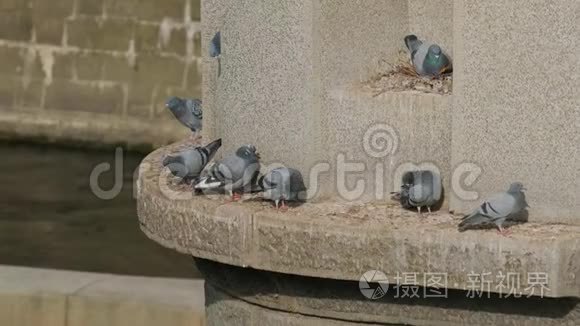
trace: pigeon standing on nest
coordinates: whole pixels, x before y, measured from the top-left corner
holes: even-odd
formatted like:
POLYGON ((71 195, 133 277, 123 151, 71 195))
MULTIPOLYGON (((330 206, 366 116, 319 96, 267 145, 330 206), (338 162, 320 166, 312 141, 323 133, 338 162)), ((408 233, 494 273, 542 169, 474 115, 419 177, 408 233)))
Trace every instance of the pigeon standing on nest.
POLYGON ((410 53, 411 61, 417 73, 422 76, 428 76, 439 77, 442 75, 452 72, 452 65, 450 59, 443 51, 439 45, 432 43, 420 41, 415 35, 407 35, 404 39, 406 45, 410 53))

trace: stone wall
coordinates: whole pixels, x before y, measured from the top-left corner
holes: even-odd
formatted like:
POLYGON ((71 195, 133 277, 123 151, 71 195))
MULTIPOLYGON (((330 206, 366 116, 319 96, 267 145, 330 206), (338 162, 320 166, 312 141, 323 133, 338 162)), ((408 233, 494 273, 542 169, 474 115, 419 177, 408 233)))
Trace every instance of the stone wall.
POLYGON ((196 97, 201 95, 200 70, 200 0, 0 0, 0 132, 9 135, 36 136, 110 142, 149 143, 165 143, 182 136, 185 131, 175 127, 170 115, 164 112, 163 102, 171 94, 196 97), (155 127, 155 132, 141 129, 155 127))

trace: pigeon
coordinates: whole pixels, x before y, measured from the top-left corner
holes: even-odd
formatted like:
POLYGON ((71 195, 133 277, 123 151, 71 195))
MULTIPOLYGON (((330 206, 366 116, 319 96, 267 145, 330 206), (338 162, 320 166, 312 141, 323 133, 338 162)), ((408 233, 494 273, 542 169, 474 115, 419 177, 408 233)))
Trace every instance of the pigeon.
POLYGON ((407 35, 404 39, 406 45, 410 53, 411 62, 413 65, 417 73, 422 76, 431 76, 438 77, 444 74, 452 72, 452 65, 450 59, 443 51, 439 45, 418 40, 417 36, 413 35, 407 35))
POLYGON ((260 157, 256 151, 256 147, 252 145, 244 145, 237 149, 235 153, 217 162, 208 170, 208 175, 202 178, 193 188, 197 190, 222 189, 227 191, 234 201, 241 199, 240 191, 242 192, 255 183, 259 173, 260 167, 259 163, 260 157))
POLYGON ((290 168, 281 167, 274 169, 261 177, 259 178, 258 185, 263 191, 263 197, 274 201, 276 209, 279 209, 279 202, 282 204, 281 208, 284 212, 288 208, 285 202, 303 200, 306 189, 301 173, 297 170, 290 168))
POLYGON ((431 213, 431 207, 436 205, 440 201, 442 190, 441 179, 438 174, 436 174, 431 171, 412 171, 406 173, 403 177, 403 184, 400 192, 392 193, 394 200, 398 200, 405 209, 416 208, 419 214, 421 214, 421 208, 426 206, 430 215, 431 213))
POLYGON ((218 139, 203 147, 197 147, 185 150, 175 154, 166 156, 163 160, 162 165, 169 168, 172 174, 181 178, 187 183, 191 182, 195 179, 199 177, 202 171, 210 160, 212 159, 222 144, 222 139, 218 139))
POLYGON ((194 134, 202 129, 202 121, 203 117, 202 110, 202 101, 198 99, 182 99, 178 97, 171 97, 166 101, 166 106, 172 113, 182 124, 190 129, 194 134))
POLYGON ((496 225, 500 234, 505 235, 509 233, 503 229, 503 224, 506 219, 514 217, 518 215, 529 206, 525 198, 524 190, 526 190, 521 182, 513 182, 510 186, 507 192, 498 193, 493 195, 470 214, 463 217, 462 221, 458 226, 460 233, 471 227, 492 223, 496 225))
POLYGON ((220 61, 221 55, 221 32, 218 31, 211 40, 210 43, 209 53, 210 57, 215 58, 217 58, 218 64, 218 78, 221 74, 221 59, 220 61))
POLYGON ((210 44, 209 55, 214 58, 220 56, 221 54, 221 33, 218 31, 211 40, 210 44))

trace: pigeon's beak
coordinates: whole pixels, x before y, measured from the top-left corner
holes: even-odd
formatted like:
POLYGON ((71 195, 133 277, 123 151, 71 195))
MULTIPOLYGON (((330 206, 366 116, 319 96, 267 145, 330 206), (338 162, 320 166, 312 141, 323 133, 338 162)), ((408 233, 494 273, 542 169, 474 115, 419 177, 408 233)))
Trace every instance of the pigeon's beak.
POLYGON ((527 188, 524 187, 520 188, 524 191, 527 191, 527 188))
POLYGON ((261 160, 261 157, 259 153, 256 153, 256 158, 257 156, 258 160, 261 160))

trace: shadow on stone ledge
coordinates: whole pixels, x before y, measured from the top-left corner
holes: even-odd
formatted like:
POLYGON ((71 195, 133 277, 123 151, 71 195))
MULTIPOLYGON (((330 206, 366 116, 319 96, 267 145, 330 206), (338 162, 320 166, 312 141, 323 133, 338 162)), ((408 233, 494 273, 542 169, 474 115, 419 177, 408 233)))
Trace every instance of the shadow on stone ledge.
MULTIPOLYGON (((419 321, 431 320, 430 325, 514 325, 518 324, 533 325, 573 325, 580 317, 580 300, 576 298, 565 298, 515 297, 502 298, 498 293, 484 293, 482 298, 468 298, 469 291, 449 290, 446 298, 398 298, 395 289, 391 283, 385 296, 377 300, 366 299, 360 292, 358 282, 306 277, 269 272, 226 265, 196 258, 196 264, 212 288, 228 295, 206 296, 206 308, 218 303, 222 300, 242 301, 268 309, 337 320, 371 323, 394 323, 415 324, 419 321)), ((417 287, 417 292, 420 297, 430 288, 417 287)))

